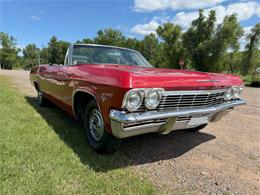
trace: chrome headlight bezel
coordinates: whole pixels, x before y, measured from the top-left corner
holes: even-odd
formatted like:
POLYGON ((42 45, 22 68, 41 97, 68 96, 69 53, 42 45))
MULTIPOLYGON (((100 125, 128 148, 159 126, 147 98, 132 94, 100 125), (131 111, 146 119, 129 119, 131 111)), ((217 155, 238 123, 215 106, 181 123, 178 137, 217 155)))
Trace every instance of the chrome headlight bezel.
POLYGON ((224 100, 227 101, 231 100, 232 98, 232 88, 228 88, 225 93, 224 96, 224 100))
POLYGON ((233 88, 232 86, 232 93, 233 99, 239 99, 240 93, 240 87, 238 87, 234 86, 233 88))
POLYGON ((163 93, 164 93, 164 89, 160 88, 156 88, 148 90, 147 90, 145 94, 145 99, 144 103, 145 107, 149 109, 153 109, 157 108, 161 101, 163 93), (152 102, 154 98, 155 98, 157 99, 153 102, 152 102), (153 96, 155 97, 152 97, 153 96))
POLYGON ((122 107, 124 107, 129 111, 135 111, 139 109, 143 102, 144 97, 145 93, 145 90, 143 89, 134 89, 130 90, 125 94, 123 102, 122 107), (139 96, 139 101, 138 99, 135 105, 134 105, 131 105, 131 102, 132 100, 132 104, 133 104, 133 99, 131 100, 132 97, 133 98, 138 98, 139 96))
POLYGON ((229 88, 228 88, 225 93, 224 96, 224 100, 229 101, 233 99, 239 99, 242 92, 244 88, 243 86, 233 86, 229 88))

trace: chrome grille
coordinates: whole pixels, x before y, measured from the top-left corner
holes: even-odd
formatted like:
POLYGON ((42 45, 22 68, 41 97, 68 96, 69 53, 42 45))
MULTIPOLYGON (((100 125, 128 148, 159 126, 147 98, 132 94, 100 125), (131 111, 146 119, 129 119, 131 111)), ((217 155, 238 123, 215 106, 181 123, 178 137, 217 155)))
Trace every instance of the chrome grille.
POLYGON ((218 93, 206 94, 186 95, 170 95, 164 98, 166 99, 157 107, 160 109, 168 109, 175 108, 173 109, 180 108, 186 108, 203 107, 212 106, 220 104, 224 101, 223 96, 224 96, 224 92, 220 92, 218 93))
MULTIPOLYGON (((176 109, 187 108, 195 108, 213 106, 218 105, 224 102, 224 98, 225 90, 204 90, 206 91, 200 90, 202 91, 167 91, 162 98, 161 102, 157 108, 155 109, 158 110, 176 109)), ((140 108, 135 112, 138 112, 147 111, 148 109, 142 104, 140 108)))

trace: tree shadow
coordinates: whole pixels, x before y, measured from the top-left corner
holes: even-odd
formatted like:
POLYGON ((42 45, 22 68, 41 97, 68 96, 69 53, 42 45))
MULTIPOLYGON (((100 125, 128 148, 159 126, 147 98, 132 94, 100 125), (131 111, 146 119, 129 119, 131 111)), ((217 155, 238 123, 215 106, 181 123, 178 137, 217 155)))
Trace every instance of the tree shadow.
POLYGON ((62 141, 74 151, 74 152, 80 159, 83 164, 90 167, 97 172, 104 172, 115 169, 132 165, 144 164, 157 161, 176 158, 182 155, 200 144, 211 140, 215 138, 215 136, 202 132, 193 133, 186 131, 174 131, 168 135, 150 134, 128 138, 123 140, 122 145, 117 153, 109 155, 99 155, 97 154, 89 148, 85 140, 85 134, 84 136, 82 125, 60 109, 54 106, 46 107, 39 107, 35 97, 30 97, 26 96, 25 99, 44 119, 53 129, 62 141))

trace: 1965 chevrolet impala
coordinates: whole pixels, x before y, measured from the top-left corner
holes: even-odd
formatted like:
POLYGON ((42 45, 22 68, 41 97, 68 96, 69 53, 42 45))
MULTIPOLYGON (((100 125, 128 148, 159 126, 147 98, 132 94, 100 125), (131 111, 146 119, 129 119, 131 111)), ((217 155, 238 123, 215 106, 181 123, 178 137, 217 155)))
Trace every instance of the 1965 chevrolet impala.
POLYGON ((225 74, 207 73, 183 70, 178 70, 157 68, 153 68, 149 63, 139 52, 129 49, 110 46, 85 44, 73 44, 68 48, 65 59, 64 65, 41 65, 33 67, 30 74, 30 79, 38 93, 38 102, 40 106, 44 106, 48 100, 59 106, 77 119, 83 121, 88 144, 99 153, 107 153, 115 151, 118 147, 122 138, 153 132, 157 132, 162 134, 166 134, 174 130, 185 129, 192 131, 197 131, 203 128, 210 122, 214 122, 218 121, 235 107, 246 103, 239 98, 244 86, 243 83, 239 77, 225 74))

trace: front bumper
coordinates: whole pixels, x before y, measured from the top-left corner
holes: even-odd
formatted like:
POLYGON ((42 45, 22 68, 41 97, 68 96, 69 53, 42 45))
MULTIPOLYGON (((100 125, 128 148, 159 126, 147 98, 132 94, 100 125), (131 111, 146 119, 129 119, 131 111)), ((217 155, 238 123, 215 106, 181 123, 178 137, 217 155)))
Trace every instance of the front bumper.
POLYGON ((112 133, 115 137, 119 138, 123 138, 142 134, 154 132, 158 132, 164 134, 166 134, 173 130, 189 128, 195 127, 200 125, 192 126, 188 125, 190 117, 207 116, 209 122, 215 122, 219 120, 224 116, 236 106, 246 104, 246 101, 242 100, 235 100, 226 102, 216 106, 201 108, 180 109, 164 111, 148 111, 140 113, 126 113, 125 111, 111 110, 110 113, 110 118, 112 133), (177 120, 181 117, 188 117, 187 120, 177 120))

